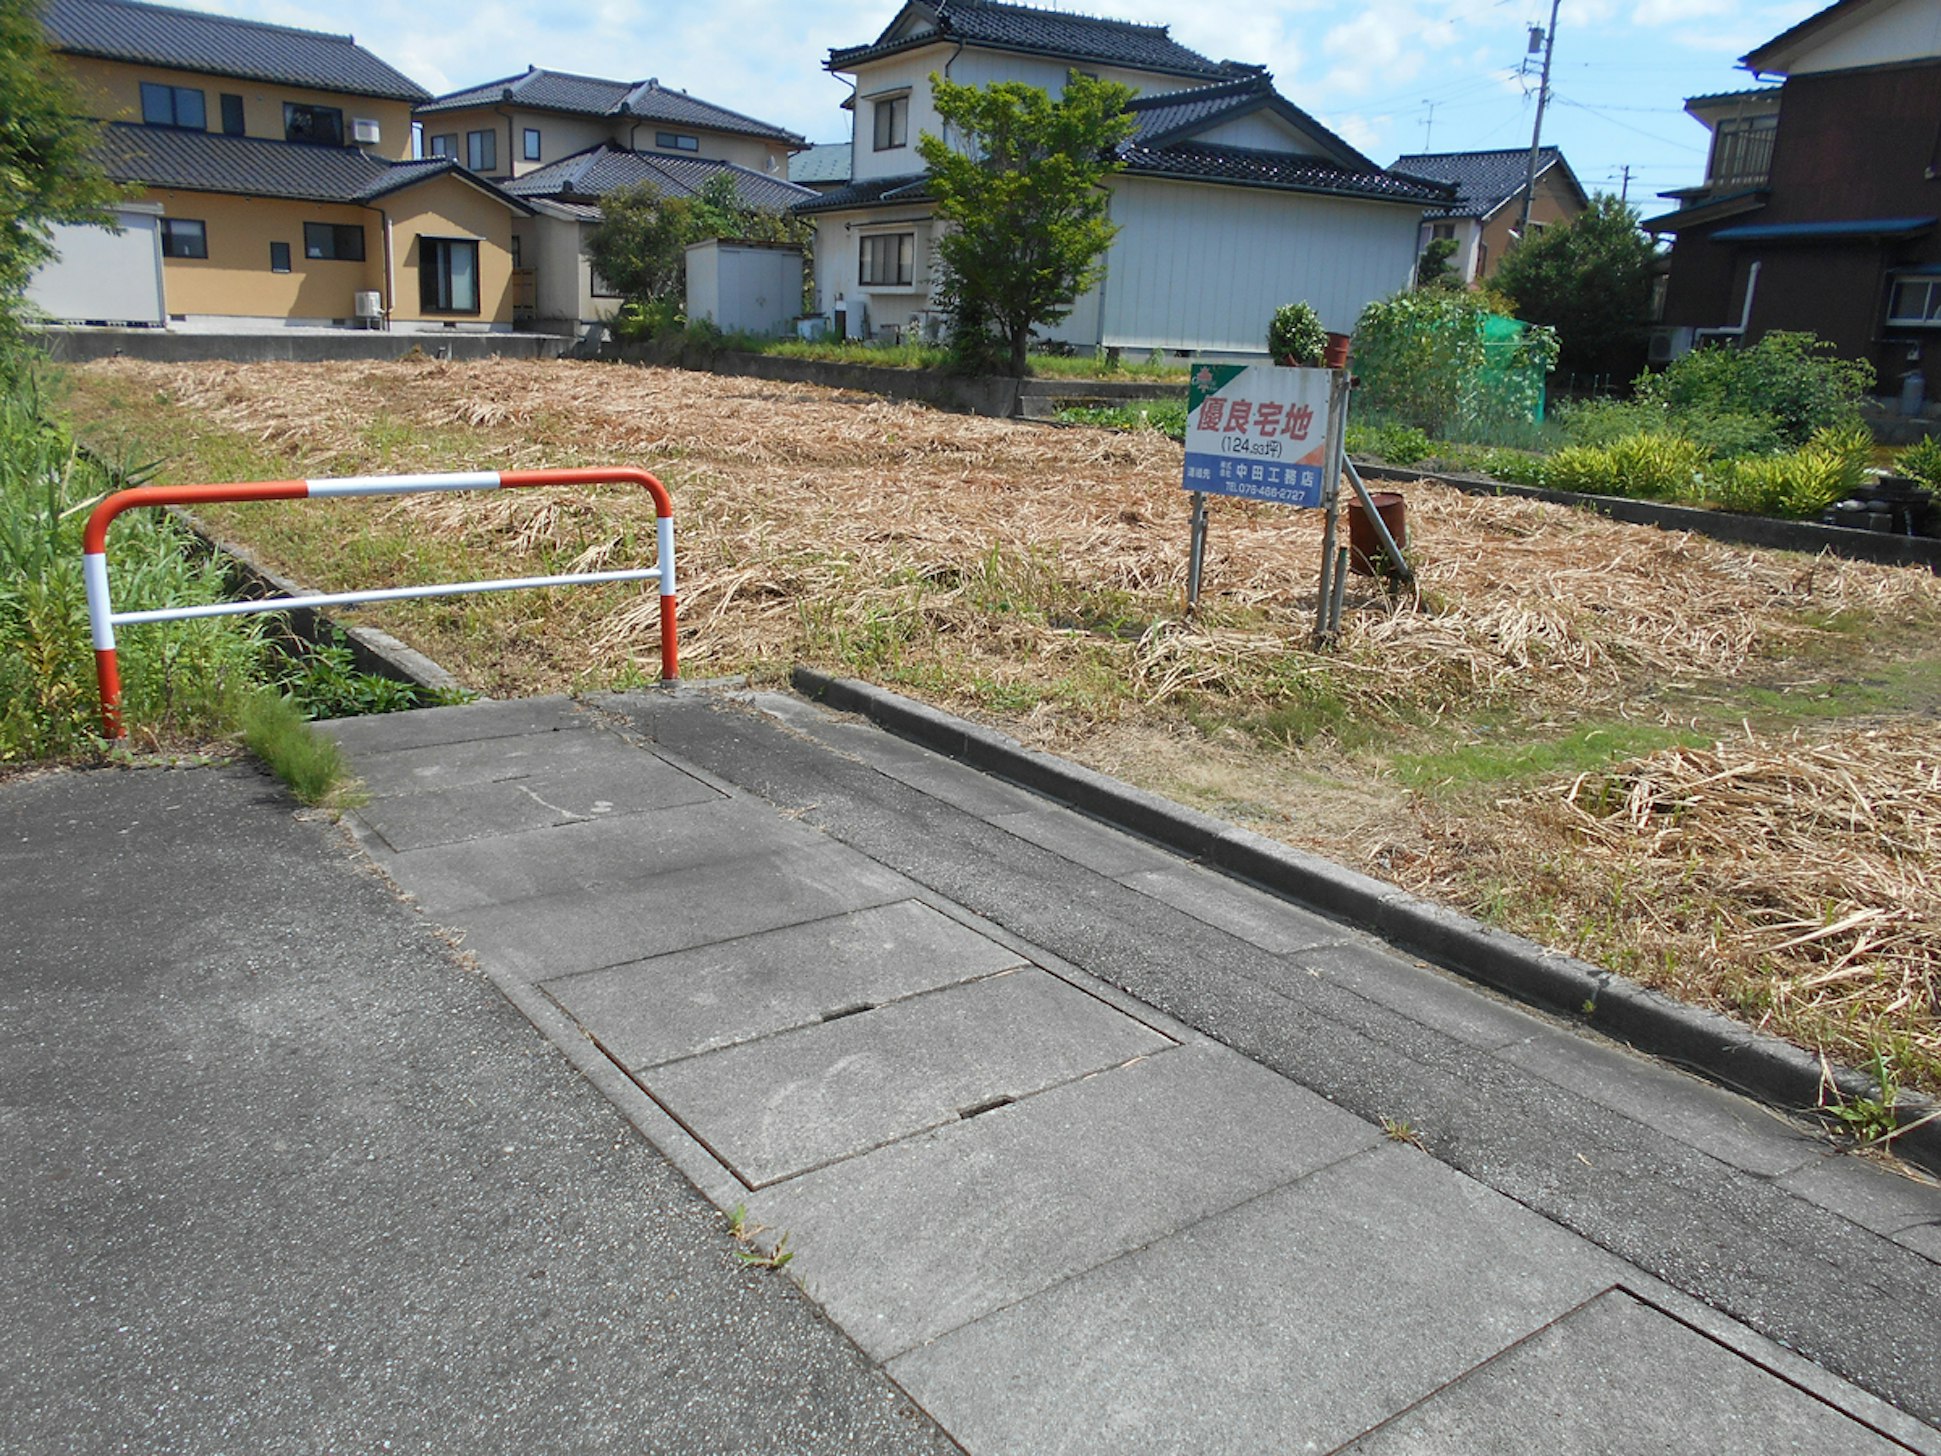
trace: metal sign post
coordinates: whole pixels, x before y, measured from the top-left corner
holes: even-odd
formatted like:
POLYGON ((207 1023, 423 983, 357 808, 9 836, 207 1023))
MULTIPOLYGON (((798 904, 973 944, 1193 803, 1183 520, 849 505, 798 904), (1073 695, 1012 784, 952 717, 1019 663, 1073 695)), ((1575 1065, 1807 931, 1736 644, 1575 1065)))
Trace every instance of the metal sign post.
POLYGON ((1337 553, 1339 501, 1345 443, 1345 419, 1349 377, 1346 370, 1331 371, 1322 504, 1325 515, 1314 640, 1317 647, 1332 641, 1338 628, 1340 605, 1345 585, 1346 550, 1337 553))
POLYGON ((1204 492, 1194 491, 1191 496, 1191 519, 1186 610, 1189 618, 1197 608, 1203 571, 1207 532, 1206 498, 1204 492))

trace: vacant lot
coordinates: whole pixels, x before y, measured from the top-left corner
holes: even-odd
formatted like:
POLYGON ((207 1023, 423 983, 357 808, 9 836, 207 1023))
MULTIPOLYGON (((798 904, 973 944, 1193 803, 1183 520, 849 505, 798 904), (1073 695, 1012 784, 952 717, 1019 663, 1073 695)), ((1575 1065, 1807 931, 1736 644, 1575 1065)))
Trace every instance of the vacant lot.
MULTIPOLYGON (((681 557, 684 675, 778 678, 798 659, 894 686, 1100 768, 1466 908, 1496 923, 1858 1062, 1883 1052, 1909 1081, 1941 1087, 1941 892, 1934 871, 1941 802, 1941 586, 1929 573, 1735 548, 1527 501, 1474 499, 1425 483, 1408 491, 1419 591, 1392 597, 1357 579, 1337 650, 1311 648, 1319 516, 1216 501, 1202 617, 1181 620, 1187 529, 1178 447, 1161 437, 974 420, 812 387, 593 365, 409 361, 382 365, 96 365, 71 376, 68 401, 86 438, 161 465, 168 481, 627 462, 655 470, 675 493, 681 557)), ((651 506, 614 491, 223 508, 208 517, 286 572, 324 589, 638 562, 651 555, 651 506)), ((369 614, 483 691, 505 693, 630 685, 656 674, 653 596, 601 588, 444 601, 369 614)))

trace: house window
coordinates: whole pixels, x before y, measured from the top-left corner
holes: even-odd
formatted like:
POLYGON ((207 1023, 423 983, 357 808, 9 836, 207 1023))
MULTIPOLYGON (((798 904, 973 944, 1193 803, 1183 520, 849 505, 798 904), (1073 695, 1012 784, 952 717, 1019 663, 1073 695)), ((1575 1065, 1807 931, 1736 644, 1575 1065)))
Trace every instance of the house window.
POLYGON ((865 286, 909 286, 913 280, 914 232, 867 235, 860 239, 859 284, 865 286))
POLYGON ((696 152, 699 148, 698 137, 692 135, 672 132, 656 132, 655 146, 666 149, 696 152))
POLYGON ((510 241, 511 266, 516 270, 523 268, 522 255, 522 239, 520 235, 512 234, 510 241))
POLYGON ((288 274, 292 271, 290 243, 286 242, 274 242, 269 243, 270 253, 270 266, 272 273, 288 274))
POLYGON ((466 133, 466 165, 470 171, 485 173, 496 169, 496 130, 488 129, 466 133))
POLYGON ((1892 278, 1886 323, 1896 326, 1941 326, 1941 276, 1904 275, 1892 278))
POLYGON ((454 158, 458 155, 458 134, 436 134, 430 138, 428 156, 435 158, 445 157, 454 158))
POLYGON ((339 108, 293 103, 284 103, 285 137, 287 141, 339 146, 343 145, 343 113, 339 108))
POLYGON ((541 131, 535 128, 525 128, 523 132, 523 159, 527 161, 541 161, 541 131))
POLYGON ((878 151, 903 147, 907 145, 909 94, 881 98, 875 102, 873 111, 874 149, 878 151))
POLYGON ((144 82, 140 86, 143 122, 148 125, 200 130, 206 129, 206 99, 202 89, 144 82))
POLYGON ((419 281, 421 310, 428 313, 478 313, 478 242, 471 240, 423 237, 420 241, 419 281))
POLYGON ((246 129, 243 99, 240 95, 223 93, 219 97, 222 132, 227 135, 240 136, 245 134, 246 129))
POLYGON ((1707 181, 1714 185, 1732 183, 1744 185, 1764 183, 1769 177, 1778 119, 1775 115, 1721 121, 1715 131, 1707 181))
POLYGON ((162 251, 165 257, 207 259, 207 249, 206 226, 203 221, 171 218, 161 219, 162 251))
POLYGON ((305 222, 304 227, 304 249, 306 258, 322 260, 361 261, 366 257, 364 232, 361 225, 305 222))
POLYGON ((1453 240, 1455 236, 1455 224, 1447 222, 1431 224, 1431 237, 1435 240, 1453 240))

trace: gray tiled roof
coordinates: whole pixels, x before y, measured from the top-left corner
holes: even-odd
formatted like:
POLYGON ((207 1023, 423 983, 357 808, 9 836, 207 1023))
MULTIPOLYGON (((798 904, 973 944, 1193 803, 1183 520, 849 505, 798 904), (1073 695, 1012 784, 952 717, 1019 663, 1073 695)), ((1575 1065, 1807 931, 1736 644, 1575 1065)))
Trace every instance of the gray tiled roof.
POLYGON ((527 72, 438 97, 416 109, 419 116, 508 102, 533 109, 617 119, 636 118, 762 137, 800 145, 801 135, 661 85, 654 78, 641 82, 618 81, 531 68, 527 72))
POLYGON ((861 208, 879 204, 888 205, 931 200, 925 185, 928 179, 926 172, 860 181, 800 203, 790 210, 799 215, 861 208))
MULTIPOLYGON (((1454 203, 1434 212, 1434 216, 1450 218, 1484 218, 1499 208, 1525 185, 1529 155, 1528 147, 1489 151, 1403 155, 1392 164, 1392 171, 1448 183, 1458 191, 1454 203)), ((1543 147, 1539 152, 1538 175, 1559 164, 1573 187, 1578 186, 1557 147, 1543 147)))
POLYGON ((1220 64, 1171 40, 1168 28, 1080 14, 1050 11, 990 0, 913 0, 873 43, 832 50, 825 65, 832 70, 846 70, 864 62, 923 45, 954 42, 1039 55, 1081 63, 1108 65, 1186 76, 1218 77, 1227 73, 1220 64), (924 34, 897 37, 898 24, 913 12, 935 26, 924 34))
POLYGON ((107 126, 96 154, 111 179, 158 188, 341 203, 365 203, 443 174, 454 173, 523 212, 525 205, 446 158, 392 163, 359 150, 121 123, 107 126))
POLYGON ((811 190, 736 164, 716 160, 634 152, 609 144, 602 144, 506 182, 503 187, 516 197, 575 202, 592 201, 616 189, 647 182, 670 196, 695 196, 711 178, 726 175, 734 182, 741 205, 777 213, 816 195, 811 190))
POLYGON ((53 49, 75 54, 388 99, 419 101, 428 98, 429 92, 361 47, 352 38, 125 0, 45 0, 40 13, 53 49))
POLYGON ((1160 147, 1143 147, 1135 140, 1120 150, 1128 173, 1221 182, 1246 186, 1350 196, 1423 205, 1445 201, 1448 194, 1434 183, 1396 175, 1380 168, 1343 166, 1315 156, 1183 141, 1160 147))
POLYGON ((1374 162, 1278 93, 1266 69, 1228 64, 1234 76, 1202 87, 1138 96, 1127 106, 1137 125, 1132 142, 1149 148, 1186 140, 1223 121, 1258 111, 1269 111, 1320 142, 1331 154, 1331 160, 1350 169, 1380 171, 1374 162))
POLYGON ((791 157, 789 164, 789 180, 799 185, 810 186, 850 182, 852 170, 852 144, 847 142, 816 145, 791 157))

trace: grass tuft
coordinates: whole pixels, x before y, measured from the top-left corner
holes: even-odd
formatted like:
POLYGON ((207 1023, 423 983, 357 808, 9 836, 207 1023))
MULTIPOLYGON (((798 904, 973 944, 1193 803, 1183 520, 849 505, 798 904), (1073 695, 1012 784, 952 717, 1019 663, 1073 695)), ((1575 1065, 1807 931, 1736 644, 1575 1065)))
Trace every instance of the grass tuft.
POLYGON ((351 780, 338 743, 313 729, 294 699, 271 690, 261 690, 244 701, 241 723, 246 744, 290 789, 305 805, 348 807, 351 780))

